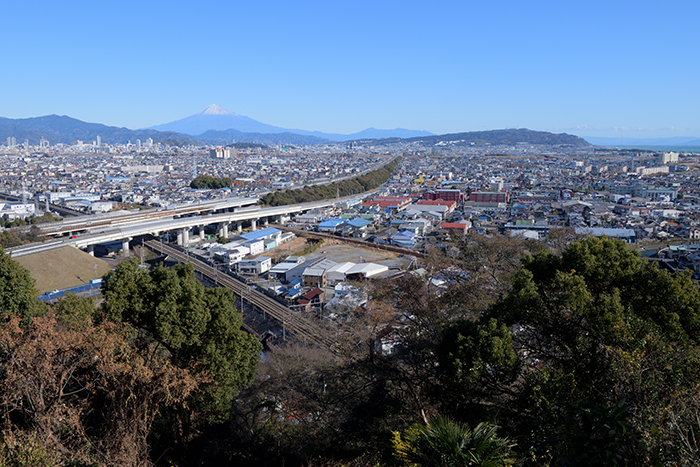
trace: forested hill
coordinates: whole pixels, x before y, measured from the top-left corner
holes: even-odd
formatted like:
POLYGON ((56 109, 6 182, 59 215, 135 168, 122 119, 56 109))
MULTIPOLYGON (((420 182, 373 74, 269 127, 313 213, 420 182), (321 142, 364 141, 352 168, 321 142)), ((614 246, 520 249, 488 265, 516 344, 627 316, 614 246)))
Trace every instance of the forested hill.
POLYGON ((397 158, 382 167, 360 176, 351 179, 343 180, 324 185, 308 185, 298 189, 271 192, 262 197, 261 200, 264 205, 275 206, 294 204, 328 199, 332 199, 337 196, 344 197, 369 191, 377 188, 387 182, 395 170, 400 158, 397 158))
POLYGON ((390 144, 398 142, 412 142, 433 145, 440 143, 448 143, 459 145, 484 146, 489 145, 514 145, 520 143, 548 145, 566 145, 576 147, 591 146, 588 142, 577 136, 564 133, 560 134, 526 129, 505 129, 503 130, 496 130, 456 133, 451 134, 424 136, 404 139, 394 138, 373 140, 374 144, 390 144))
POLYGON ((172 132, 161 132, 153 130, 132 130, 127 128, 110 126, 97 123, 88 123, 67 116, 50 115, 46 116, 21 119, 14 119, 0 118, 0 140, 4 141, 7 137, 15 137, 19 143, 26 139, 33 145, 37 145, 42 137, 46 139, 52 144, 60 143, 69 144, 74 144, 79 140, 89 143, 100 136, 103 143, 110 144, 124 144, 131 140, 134 144, 138 138, 144 142, 149 138, 155 141, 178 145, 183 144, 197 144, 197 140, 191 136, 172 132))

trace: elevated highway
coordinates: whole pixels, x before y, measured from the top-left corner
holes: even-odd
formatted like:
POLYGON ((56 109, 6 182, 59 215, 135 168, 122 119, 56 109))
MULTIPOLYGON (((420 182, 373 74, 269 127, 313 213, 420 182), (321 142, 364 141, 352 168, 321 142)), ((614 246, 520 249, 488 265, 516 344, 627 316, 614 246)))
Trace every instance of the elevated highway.
MULTIPOLYGON (((165 232, 177 231, 178 245, 188 245, 190 230, 195 227, 199 227, 200 240, 204 238, 204 226, 216 225, 220 235, 228 237, 229 227, 233 224, 237 230, 241 231, 243 221, 250 221, 254 231, 259 221, 267 223, 269 219, 332 205, 340 200, 335 199, 285 206, 261 208, 257 206, 251 206, 235 208, 233 212, 223 212, 215 214, 197 215, 192 212, 212 211, 223 209, 223 205, 212 204, 204 208, 200 206, 190 206, 188 210, 163 210, 155 214, 149 213, 120 216, 116 218, 75 221, 77 223, 57 226, 54 232, 70 233, 81 232, 74 235, 57 237, 45 243, 19 246, 5 250, 15 257, 70 245, 78 248, 85 249, 93 255, 95 245, 111 242, 121 241, 123 250, 128 251, 130 241, 135 237, 143 235, 151 235, 158 236, 165 232)), ((227 208, 231 208, 230 203, 226 203, 227 208)), ((45 227, 46 233, 50 227, 45 227)))
POLYGON ((39 235, 49 237, 85 233, 97 229, 121 225, 125 225, 155 220, 162 218, 185 216, 210 212, 222 211, 256 205, 260 199, 256 197, 252 198, 227 198, 220 200, 214 200, 197 203, 178 205, 171 208, 161 209, 118 211, 102 214, 65 219, 61 222, 42 224, 38 225, 40 231, 39 235))

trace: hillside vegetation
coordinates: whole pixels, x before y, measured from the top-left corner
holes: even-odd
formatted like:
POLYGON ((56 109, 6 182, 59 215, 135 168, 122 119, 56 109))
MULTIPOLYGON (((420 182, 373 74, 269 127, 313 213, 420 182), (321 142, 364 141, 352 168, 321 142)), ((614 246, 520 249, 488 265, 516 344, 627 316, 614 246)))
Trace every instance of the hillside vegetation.
POLYGON ((421 270, 391 281, 364 283, 368 302, 324 314, 315 331, 334 342, 332 350, 292 339, 264 350, 255 337, 241 331, 242 318, 230 289, 206 288, 196 279, 192 265, 147 270, 134 261, 123 263, 103 280, 104 304, 97 310, 92 301, 70 296, 48 309, 36 302, 30 274, 0 250, 0 411, 3 421, 0 436, 0 466, 283 466, 287 467, 578 466, 690 467, 700 465, 700 289, 688 273, 675 274, 659 269, 618 240, 590 238, 569 242, 568 232, 549 233, 545 242, 510 237, 467 235, 431 251, 421 270))
POLYGON ((350 179, 332 183, 325 185, 308 185, 302 188, 292 190, 290 189, 269 193, 261 198, 263 204, 271 206, 276 206, 293 204, 337 198, 337 196, 344 197, 369 191, 377 188, 387 182, 393 173, 400 159, 399 158, 380 168, 361 176, 350 179))
POLYGON ((591 144, 579 137, 564 133, 560 134, 524 129, 505 129, 499 130, 478 131, 416 137, 404 139, 392 138, 373 140, 373 145, 390 144, 401 142, 412 143, 422 143, 426 145, 437 145, 441 143, 449 143, 454 146, 516 145, 522 143, 540 145, 564 145, 576 147, 585 147, 591 144))

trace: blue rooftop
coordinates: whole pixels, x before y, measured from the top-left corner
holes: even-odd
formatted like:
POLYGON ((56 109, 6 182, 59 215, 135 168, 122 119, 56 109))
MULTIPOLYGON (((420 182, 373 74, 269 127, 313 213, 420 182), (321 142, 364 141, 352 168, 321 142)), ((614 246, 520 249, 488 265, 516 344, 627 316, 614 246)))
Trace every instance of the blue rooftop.
POLYGON ((335 227, 346 222, 348 220, 344 219, 336 218, 332 218, 324 221, 320 223, 318 227, 320 228, 327 227, 335 227))
POLYGON ((372 222, 368 220, 360 218, 355 218, 350 220, 346 222, 354 227, 359 228, 364 227, 371 224, 372 222))
POLYGON ((397 240, 403 238, 411 239, 416 236, 414 232, 406 231, 405 230, 399 232, 392 237, 397 240))
POLYGON ((281 233, 280 230, 273 227, 268 227, 263 229, 240 235, 247 240, 255 240, 274 235, 281 233))

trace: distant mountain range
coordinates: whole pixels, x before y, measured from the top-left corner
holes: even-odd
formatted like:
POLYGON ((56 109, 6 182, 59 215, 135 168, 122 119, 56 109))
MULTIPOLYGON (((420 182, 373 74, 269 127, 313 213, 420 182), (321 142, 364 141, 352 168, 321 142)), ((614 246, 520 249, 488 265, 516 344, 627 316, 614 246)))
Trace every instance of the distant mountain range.
POLYGON ((384 130, 369 128, 360 132, 346 135, 342 134, 335 134, 295 129, 287 129, 262 123, 248 117, 237 114, 218 105, 213 104, 198 113, 182 119, 168 123, 148 128, 160 131, 169 131, 183 133, 198 137, 209 130, 220 131, 234 130, 240 133, 275 134, 292 134, 316 137, 332 141, 347 141, 368 138, 374 139, 396 137, 405 138, 430 135, 434 134, 426 131, 407 130, 399 128, 392 130, 384 130))
POLYGON ((39 144, 42 137, 52 144, 62 143, 74 145, 79 140, 89 143, 99 135, 103 143, 112 144, 124 144, 130 141, 134 144, 138 138, 144 142, 149 138, 159 142, 186 143, 198 144, 197 140, 191 136, 172 132, 161 132, 153 130, 131 130, 127 128, 114 127, 101 124, 84 122, 67 116, 50 115, 23 119, 10 119, 0 117, 0 142, 4 143, 8 137, 15 137, 19 145, 26 139, 33 145, 39 144))
POLYGON ((465 145, 473 146, 496 145, 515 145, 519 143, 546 145, 566 145, 574 147, 581 147, 590 146, 590 144, 582 138, 572 135, 564 133, 560 134, 524 129, 506 129, 502 130, 496 130, 469 132, 409 138, 405 139, 406 142, 418 142, 427 145, 465 145))
MULTIPOLYGON (((195 136, 179 132, 150 129, 134 130, 84 122, 67 116, 49 115, 48 116, 20 119, 0 118, 0 144, 5 142, 8 137, 15 137, 19 145, 27 140, 34 146, 43 138, 52 143, 76 144, 78 140, 90 143, 100 136, 103 143, 116 144, 134 143, 138 140, 145 142, 148 138, 173 145, 194 144, 229 145, 233 143, 252 143, 268 145, 310 145, 331 143, 335 140, 318 136, 319 132, 304 132, 296 133, 289 130, 273 133, 243 131, 229 128, 224 130, 208 129, 195 136)), ((518 129, 497 130, 437 135, 430 134, 415 136, 415 132, 408 130, 378 130, 372 128, 350 135, 335 135, 336 137, 351 138, 361 144, 369 142, 378 147, 402 142, 441 147, 530 144, 567 145, 581 148, 590 144, 583 139, 572 135, 518 129), (388 134, 392 137, 381 136, 388 134)), ((191 122, 219 122, 220 126, 229 125, 233 113, 215 105, 189 118, 191 122)), ((270 127, 246 117, 235 116, 249 123, 248 131, 262 124, 261 130, 270 127)))

